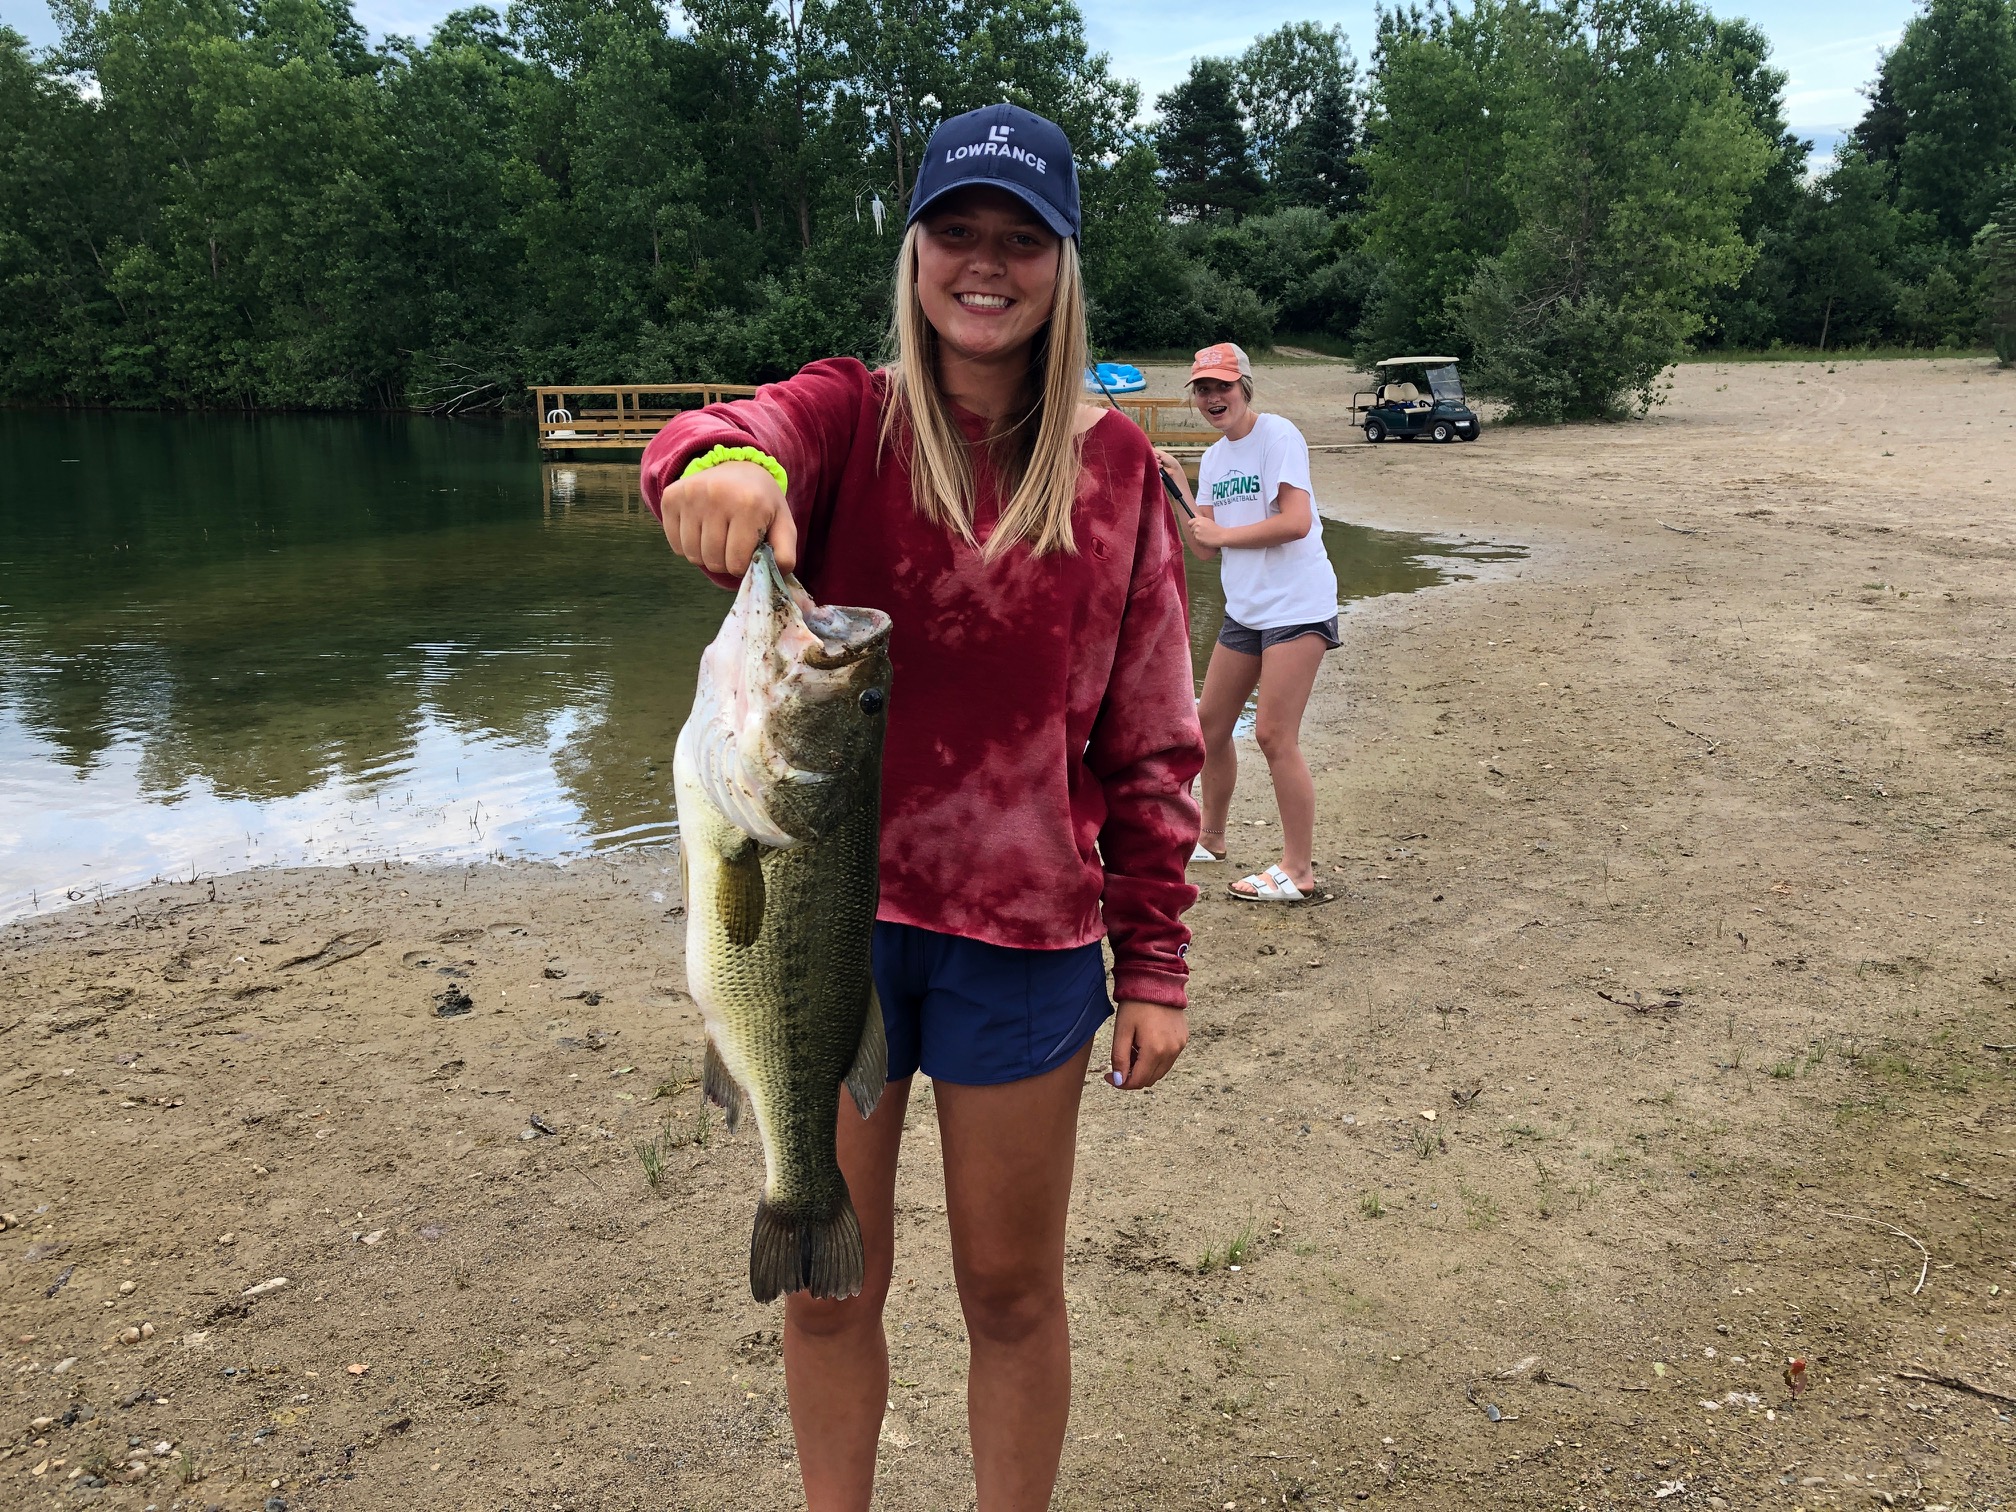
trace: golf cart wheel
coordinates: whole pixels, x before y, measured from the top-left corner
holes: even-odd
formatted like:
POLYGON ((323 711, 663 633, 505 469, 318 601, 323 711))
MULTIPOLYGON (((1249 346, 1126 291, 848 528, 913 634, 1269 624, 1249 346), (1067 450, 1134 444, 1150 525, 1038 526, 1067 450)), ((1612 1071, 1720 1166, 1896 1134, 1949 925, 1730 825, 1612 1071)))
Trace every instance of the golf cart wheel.
POLYGON ((1384 426, 1379 420, 1366 420, 1364 427, 1364 432, 1367 442, 1376 443, 1383 441, 1387 434, 1384 426))
POLYGON ((1454 439, 1456 434, 1453 427, 1447 422, 1437 422, 1432 428, 1431 433, 1433 440, 1439 443, 1446 443, 1454 439))

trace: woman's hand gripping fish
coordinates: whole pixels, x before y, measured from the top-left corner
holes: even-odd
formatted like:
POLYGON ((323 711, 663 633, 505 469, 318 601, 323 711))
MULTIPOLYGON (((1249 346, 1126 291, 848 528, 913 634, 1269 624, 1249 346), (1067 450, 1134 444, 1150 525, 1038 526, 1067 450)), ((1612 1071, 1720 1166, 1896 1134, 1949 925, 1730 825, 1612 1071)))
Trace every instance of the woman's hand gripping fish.
POLYGON ((834 1148, 839 1091, 843 1081, 863 1119, 872 1112, 886 1083, 887 1045, 869 966, 878 897, 879 804, 885 707, 891 678, 889 617, 878 610, 819 606, 794 578, 781 573, 767 544, 755 553, 724 626, 703 656, 695 704, 677 742, 675 777, 686 899, 688 980, 706 1021, 705 1094, 724 1109, 731 1131, 745 1112, 754 1113, 768 1168, 751 1240, 750 1289, 759 1302, 799 1289, 827 1299, 854 1296, 864 1281, 861 1230, 834 1148))

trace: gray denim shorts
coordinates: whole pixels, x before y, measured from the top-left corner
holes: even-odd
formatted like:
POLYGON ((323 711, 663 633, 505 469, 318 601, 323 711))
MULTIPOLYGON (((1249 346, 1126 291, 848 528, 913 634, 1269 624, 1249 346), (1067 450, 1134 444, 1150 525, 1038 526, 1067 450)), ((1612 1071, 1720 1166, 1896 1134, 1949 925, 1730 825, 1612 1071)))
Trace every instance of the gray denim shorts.
POLYGON ((1256 630, 1240 624, 1227 613, 1217 638, 1218 643, 1233 651, 1250 656, 1260 656, 1265 649, 1309 635, 1317 635, 1323 638, 1327 647, 1333 650, 1340 645, 1338 617, 1334 615, 1325 621, 1256 630))

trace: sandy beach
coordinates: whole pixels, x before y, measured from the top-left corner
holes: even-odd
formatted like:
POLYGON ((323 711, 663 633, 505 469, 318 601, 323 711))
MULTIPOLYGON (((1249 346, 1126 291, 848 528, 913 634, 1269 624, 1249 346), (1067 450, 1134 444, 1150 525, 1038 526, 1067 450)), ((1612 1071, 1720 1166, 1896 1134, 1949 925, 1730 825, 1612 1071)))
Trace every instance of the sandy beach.
MULTIPOLYGON (((1191 1049, 1164 1084, 1140 1096, 1088 1085, 1067 1273, 1078 1353, 1059 1508, 2006 1508, 2016 1488, 2016 624, 2016 371, 1956 360, 1682 366, 1668 403, 1640 424, 1489 430, 1477 445, 1352 444, 1315 458, 1320 507, 1343 520, 1522 544, 1531 554, 1453 585, 1354 607, 1305 727, 1319 792, 1318 859, 1336 902, 1293 912, 1233 904, 1223 884, 1277 854, 1265 766, 1246 747, 1228 867, 1197 868, 1191 1049)), ((106 897, 0 931, 0 1368, 0 1505, 180 1509, 769 1509, 800 1505, 777 1340, 782 1310, 749 1300, 745 1258, 762 1157, 701 1110, 697 1011, 684 991, 676 855, 663 849, 570 864, 252 872, 106 897)), ((963 1332, 951 1281, 929 1090, 919 1088, 902 1179, 880 1506, 968 1508, 963 1332)), ((1348 367, 1263 365, 1257 397, 1323 442, 1351 442, 1348 367)))

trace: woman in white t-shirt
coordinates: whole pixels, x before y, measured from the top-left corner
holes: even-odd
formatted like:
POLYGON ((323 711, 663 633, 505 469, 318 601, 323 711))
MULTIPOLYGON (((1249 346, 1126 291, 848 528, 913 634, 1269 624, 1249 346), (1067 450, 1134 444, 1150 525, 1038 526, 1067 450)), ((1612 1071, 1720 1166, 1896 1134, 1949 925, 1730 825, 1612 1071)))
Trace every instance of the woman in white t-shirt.
POLYGON ((1202 560, 1222 555, 1226 614, 1205 677, 1198 711, 1207 750, 1202 776, 1202 848, 1223 860, 1227 814, 1238 773, 1232 731, 1247 700, 1258 689, 1255 737, 1267 761, 1284 832, 1281 860, 1229 886, 1236 900, 1301 904, 1316 896, 1313 860, 1314 791, 1299 743, 1300 725, 1322 657, 1339 644, 1337 584, 1314 508, 1306 441, 1288 420, 1252 409, 1252 369, 1244 351, 1222 342, 1196 353, 1189 384, 1196 408, 1221 436, 1202 456, 1197 499, 1173 456, 1157 452, 1165 471, 1197 513, 1184 527, 1192 551, 1202 560))

